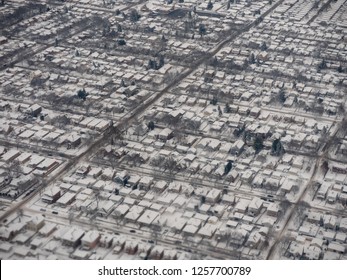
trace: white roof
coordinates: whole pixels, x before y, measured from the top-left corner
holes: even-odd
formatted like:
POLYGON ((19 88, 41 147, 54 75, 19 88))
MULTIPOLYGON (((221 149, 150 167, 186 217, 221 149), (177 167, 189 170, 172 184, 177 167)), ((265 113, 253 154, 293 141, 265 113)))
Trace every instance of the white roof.
POLYGON ((66 241, 75 242, 81 238, 84 234, 85 233, 82 229, 78 228, 72 227, 65 233, 61 239, 66 241))
POLYGON ((82 242, 91 243, 95 242, 100 236, 100 233, 98 231, 94 230, 91 230, 87 232, 82 238, 82 242))
POLYGON ((149 225, 153 223, 155 219, 159 217, 159 213, 155 211, 150 210, 146 210, 141 216, 138 220, 139 223, 141 223, 149 225))

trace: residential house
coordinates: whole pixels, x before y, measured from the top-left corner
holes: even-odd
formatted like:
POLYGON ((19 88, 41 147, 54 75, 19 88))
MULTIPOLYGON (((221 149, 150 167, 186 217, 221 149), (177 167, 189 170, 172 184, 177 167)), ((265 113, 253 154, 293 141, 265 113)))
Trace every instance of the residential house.
POLYGON ((98 243, 100 240, 101 236, 99 232, 95 230, 91 230, 87 232, 83 236, 81 240, 82 247, 87 250, 95 248, 98 243))

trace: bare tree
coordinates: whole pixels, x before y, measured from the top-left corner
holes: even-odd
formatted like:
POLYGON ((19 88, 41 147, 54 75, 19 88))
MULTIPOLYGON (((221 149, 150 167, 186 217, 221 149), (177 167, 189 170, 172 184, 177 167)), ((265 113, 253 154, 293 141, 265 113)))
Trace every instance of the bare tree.
POLYGON ((280 217, 283 217, 289 208, 290 208, 291 204, 289 200, 285 199, 283 200, 279 203, 280 209, 280 217))
POLYGON ((282 236, 279 242, 279 247, 281 251, 282 255, 284 255, 288 248, 291 242, 291 238, 290 240, 289 236, 285 235, 286 236, 282 236))
POLYGON ((89 222, 93 229, 96 228, 97 228, 96 217, 96 213, 92 213, 89 217, 89 222))
POLYGON ((300 190, 299 186, 295 185, 294 185, 292 189, 294 195, 296 195, 299 191, 300 190))
POLYGON ((95 199, 97 204, 97 210, 99 207, 100 195, 100 191, 98 190, 94 190, 95 199))
POLYGON ((139 139, 140 135, 143 131, 142 126, 141 125, 137 125, 135 128, 134 132, 137 137, 137 142, 139 139))
POLYGON ((72 223, 75 217, 75 215, 72 209, 71 208, 68 214, 68 216, 69 224, 71 224, 72 223))
POLYGON ((12 178, 15 177, 20 176, 18 175, 22 174, 22 168, 18 161, 12 161, 11 163, 6 166, 6 170, 8 174, 8 176, 12 178))
POLYGON ((17 214, 19 221, 20 222, 21 222, 21 218, 22 218, 24 213, 22 208, 20 208, 17 210, 17 214))
POLYGON ((295 219, 298 224, 301 225, 306 216, 306 211, 311 207, 310 204, 304 201, 299 201, 296 208, 296 219, 295 219))

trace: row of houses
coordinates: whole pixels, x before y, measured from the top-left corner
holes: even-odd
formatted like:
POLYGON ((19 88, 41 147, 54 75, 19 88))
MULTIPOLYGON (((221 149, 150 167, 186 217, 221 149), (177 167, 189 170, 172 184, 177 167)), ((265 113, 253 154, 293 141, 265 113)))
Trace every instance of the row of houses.
POLYGON ((304 220, 299 227, 297 233, 293 234, 289 239, 290 243, 285 254, 286 257, 305 259, 339 259, 343 257, 347 251, 346 242, 347 239, 346 218, 330 214, 325 214, 311 210, 306 213, 304 220))

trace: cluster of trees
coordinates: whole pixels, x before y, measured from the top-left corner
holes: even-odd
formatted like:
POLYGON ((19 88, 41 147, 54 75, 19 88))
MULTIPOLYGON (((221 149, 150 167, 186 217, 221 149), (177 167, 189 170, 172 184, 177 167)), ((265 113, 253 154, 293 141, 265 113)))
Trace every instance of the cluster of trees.
POLYGON ((283 216, 290 207, 291 206, 291 202, 286 199, 282 200, 279 204, 280 210, 280 216, 283 216))
POLYGON ((230 113, 231 111, 230 105, 228 103, 225 105, 224 112, 226 113, 230 113))
POLYGON ((245 130, 245 123, 243 126, 239 127, 236 128, 233 133, 235 137, 240 137, 241 135, 245 130))
POLYGON ((325 60, 324 58, 318 66, 318 70, 317 68, 318 71, 323 70, 327 68, 327 64, 325 60))
POLYGON ((328 172, 329 168, 329 165, 327 160, 324 160, 321 166, 321 168, 324 174, 328 172))
POLYGON ((106 21, 103 25, 103 30, 102 34, 104 37, 107 36, 114 36, 114 31, 113 29, 111 30, 110 22, 107 19, 106 21))
POLYGON ((266 42, 263 42, 260 47, 260 48, 262 51, 266 51, 268 48, 266 44, 266 42))
MULTIPOLYGON (((89 110, 93 104, 89 102, 90 103, 85 103, 85 102, 88 95, 83 89, 77 92, 76 95, 71 96, 69 95, 64 95, 60 96, 55 94, 54 92, 50 92, 46 95, 45 99, 50 103, 48 104, 53 104, 57 106, 61 106, 65 105, 70 106, 83 106, 87 110, 89 110)), ((96 104, 93 105, 96 106, 96 104)))
MULTIPOLYGON (((31 17, 49 10, 49 7, 44 4, 30 2, 14 9, 13 12, 7 12, 0 14, 0 20, 2 27, 3 28, 11 25, 27 18, 31 17)), ((1 0, 0 5, 0 6, 4 6, 6 1, 2 0, 1 0)))
POLYGON ((250 64, 255 64, 256 63, 256 59, 254 54, 252 52, 249 57, 248 62, 250 64))
MULTIPOLYGON (((103 28, 102 35, 103 37, 116 38, 119 34, 123 32, 123 29, 122 27, 118 22, 116 26, 116 30, 113 28, 111 28, 111 23, 107 20, 109 19, 103 19, 102 17, 101 21, 102 27, 103 28)), ((100 25, 100 22, 99 23, 100 25)))
POLYGON ((32 78, 31 82, 30 80, 30 85, 33 87, 43 87, 47 79, 48 78, 44 78, 40 76, 32 78))
POLYGON ((217 105, 218 101, 218 99, 216 95, 215 94, 211 100, 210 99, 210 104, 215 105, 217 105))
POLYGON ((71 123, 71 119, 69 118, 65 115, 60 115, 56 117, 51 120, 52 124, 56 124, 58 127, 62 128, 71 123))
POLYGON ((345 72, 347 70, 343 68, 341 64, 340 64, 337 69, 338 72, 341 73, 345 72))
POLYGON ((123 32, 123 28, 122 27, 118 22, 117 27, 117 32, 119 32, 119 33, 123 32))
POLYGON ((88 95, 88 94, 84 88, 79 90, 78 89, 77 96, 78 98, 83 100, 84 101, 85 101, 88 95))
POLYGON ((228 161, 224 169, 224 175, 227 175, 230 171, 232 169, 232 165, 233 161, 232 160, 228 160, 228 161))
POLYGON ((316 0, 313 6, 314 9, 318 9, 319 7, 320 1, 318 0, 316 0))
POLYGON ((199 35, 202 37, 204 34, 205 36, 207 31, 206 28, 204 24, 200 24, 199 27, 199 35))
MULTIPOLYGON (((257 155, 264 147, 264 136, 262 135, 254 135, 248 131, 245 130, 245 125, 244 125, 240 127, 239 127, 234 130, 233 135, 238 138, 242 135, 243 135, 243 139, 245 143, 252 143, 252 145, 257 155)), ((279 139, 275 139, 272 144, 271 150, 271 154, 277 156, 282 156, 285 152, 285 150, 282 143, 279 139)), ((228 104, 227 104, 225 109, 224 110, 225 112, 230 110, 230 108, 228 104)))
POLYGON ((148 65, 148 69, 158 70, 159 69, 163 66, 164 66, 165 63, 164 58, 165 57, 161 56, 159 57, 159 61, 152 59, 149 60, 148 65))
POLYGON ((123 46, 126 45, 126 41, 123 39, 119 39, 118 41, 117 39, 117 43, 119 46, 123 46))
POLYGON ((136 9, 132 9, 130 12, 129 17, 130 21, 135 22, 137 22, 140 18, 141 17, 136 9))
MULTIPOLYGON (((193 29, 195 28, 196 24, 196 20, 193 16, 191 11, 188 11, 187 16, 184 23, 185 23, 185 32, 189 32, 193 29)), ((194 34, 193 35, 194 37, 194 34)))
POLYGON ((263 137, 261 136, 256 136, 254 140, 253 147, 256 153, 259 153, 263 148, 264 147, 263 142, 263 137))
POLYGON ((17 177, 21 174, 23 173, 22 167, 21 167, 20 163, 16 161, 12 161, 12 162, 7 165, 7 166, 5 165, 6 174, 9 178, 10 182, 12 180, 10 179, 17 177))
POLYGON ((149 131, 150 131, 154 130, 155 126, 154 122, 153 121, 149 121, 149 123, 147 125, 149 131))
POLYGON ((276 156, 280 156, 284 154, 285 152, 285 150, 280 140, 278 139, 277 139, 273 141, 271 149, 271 154, 276 156))
POLYGON ((201 124, 199 121, 191 120, 187 120, 179 123, 179 127, 181 127, 181 129, 189 129, 187 130, 197 131, 199 128, 201 124))
POLYGON ((286 100, 285 92, 283 88, 282 87, 278 94, 278 100, 282 105, 286 100))
POLYGON ((171 173, 172 172, 176 172, 182 169, 181 168, 181 167, 177 160, 170 156, 169 157, 159 156, 160 157, 156 157, 151 160, 151 165, 157 167, 163 168, 171 173))
POLYGON ((301 225, 305 218, 307 214, 307 210, 311 208, 310 204, 304 201, 299 201, 296 206, 296 212, 295 210, 296 215, 295 218, 295 222, 301 225))

